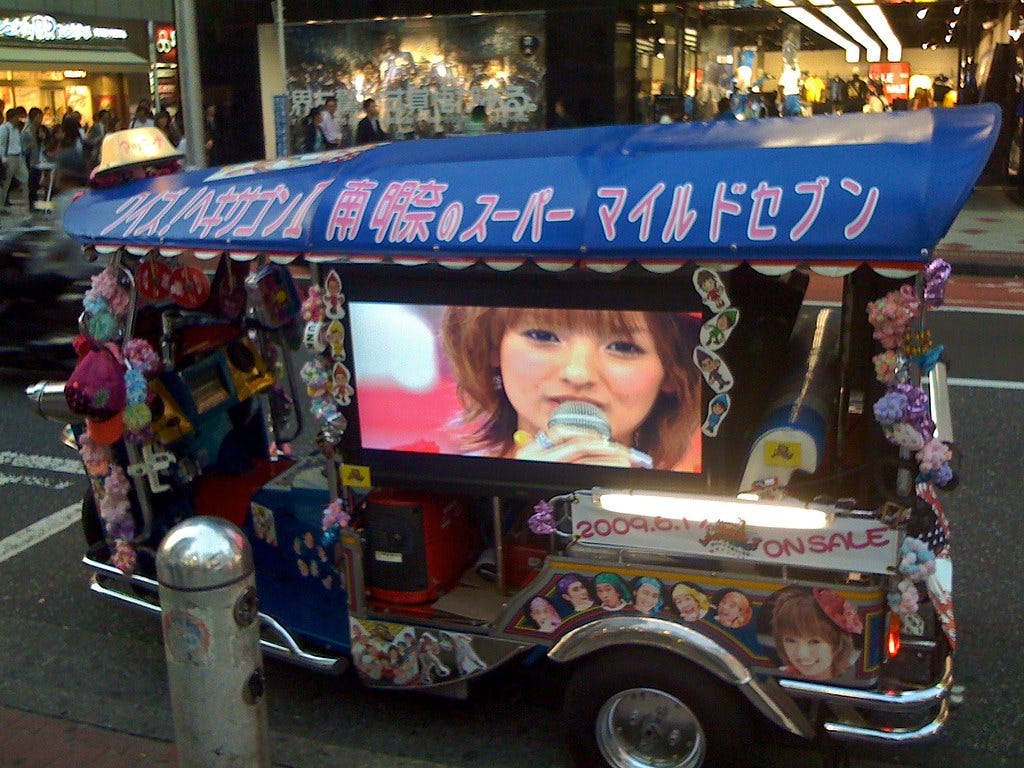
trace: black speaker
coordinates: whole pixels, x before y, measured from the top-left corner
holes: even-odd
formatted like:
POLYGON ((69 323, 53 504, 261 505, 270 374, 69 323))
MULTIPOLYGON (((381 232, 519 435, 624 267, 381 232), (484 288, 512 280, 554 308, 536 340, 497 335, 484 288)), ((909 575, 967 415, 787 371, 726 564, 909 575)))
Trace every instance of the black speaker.
POLYGON ((418 595, 428 590, 427 560, 424 531, 423 510, 419 504, 398 505, 371 503, 366 508, 366 533, 369 550, 368 565, 368 581, 371 587, 371 593, 383 599, 395 601, 396 595, 418 595))
POLYGON ((368 586, 373 597, 383 601, 405 604, 425 603, 433 600, 455 585, 464 571, 471 565, 479 551, 479 543, 470 520, 470 507, 464 498, 380 489, 371 494, 364 509, 364 530, 368 546, 366 571, 368 586))

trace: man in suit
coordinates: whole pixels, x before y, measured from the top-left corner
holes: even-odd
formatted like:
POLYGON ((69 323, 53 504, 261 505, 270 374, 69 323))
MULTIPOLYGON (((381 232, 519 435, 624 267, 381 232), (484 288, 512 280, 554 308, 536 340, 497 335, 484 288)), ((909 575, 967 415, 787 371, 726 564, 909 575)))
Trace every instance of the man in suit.
POLYGON ((363 103, 365 117, 357 124, 356 139, 356 145, 381 142, 389 140, 389 135, 381 128, 379 120, 379 107, 373 98, 367 98, 363 103))

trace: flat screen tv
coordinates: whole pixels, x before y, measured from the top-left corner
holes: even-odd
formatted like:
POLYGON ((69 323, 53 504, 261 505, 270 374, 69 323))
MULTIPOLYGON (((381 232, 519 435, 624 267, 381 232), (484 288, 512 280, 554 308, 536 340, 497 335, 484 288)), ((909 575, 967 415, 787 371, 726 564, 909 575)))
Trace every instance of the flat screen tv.
POLYGON ((594 486, 684 490, 706 486, 708 469, 701 430, 713 392, 705 385, 696 355, 702 323, 712 316, 695 289, 692 268, 666 278, 633 268, 611 275, 596 273, 549 273, 526 264, 509 274, 484 266, 458 271, 435 266, 338 265, 334 268, 342 280, 345 297, 346 354, 355 393, 344 412, 349 422, 343 447, 346 462, 369 466, 374 486, 434 489, 489 495, 551 495, 594 486))

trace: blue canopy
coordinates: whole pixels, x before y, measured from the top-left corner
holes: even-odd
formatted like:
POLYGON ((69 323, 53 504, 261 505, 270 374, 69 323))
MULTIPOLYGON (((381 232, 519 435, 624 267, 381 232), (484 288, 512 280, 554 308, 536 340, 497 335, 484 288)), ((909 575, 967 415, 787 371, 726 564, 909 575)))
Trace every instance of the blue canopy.
POLYGON ((156 248, 315 258, 387 258, 440 261, 478 258, 602 262, 748 261, 754 263, 923 262, 953 222, 987 160, 997 136, 1001 113, 994 104, 908 112, 643 126, 631 125, 400 142, 154 177, 112 188, 90 190, 71 206, 64 220, 67 231, 88 245, 128 247, 136 254, 156 248))

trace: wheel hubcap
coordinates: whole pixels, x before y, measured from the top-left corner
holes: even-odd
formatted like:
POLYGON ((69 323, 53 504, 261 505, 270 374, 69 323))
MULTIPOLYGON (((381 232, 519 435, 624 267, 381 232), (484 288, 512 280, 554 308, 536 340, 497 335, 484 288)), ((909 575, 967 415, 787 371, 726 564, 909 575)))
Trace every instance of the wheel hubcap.
POLYGON ((706 752, 706 737, 699 721, 691 709, 670 693, 650 688, 636 688, 619 692, 607 700, 599 712, 595 726, 596 741, 603 756, 612 768, 697 768, 702 765, 706 752))

